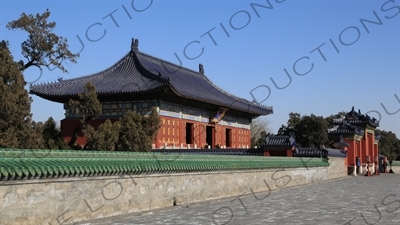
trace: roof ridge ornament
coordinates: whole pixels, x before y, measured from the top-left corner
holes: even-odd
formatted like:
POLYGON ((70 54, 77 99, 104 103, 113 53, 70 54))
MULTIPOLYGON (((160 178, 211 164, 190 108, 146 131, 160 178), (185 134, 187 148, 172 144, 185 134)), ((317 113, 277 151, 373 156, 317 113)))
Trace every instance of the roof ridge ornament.
POLYGON ((202 64, 199 64, 199 74, 204 75, 204 68, 202 64))
POLYGON ((138 46, 139 42, 138 39, 132 38, 131 47, 131 51, 138 52, 138 46))

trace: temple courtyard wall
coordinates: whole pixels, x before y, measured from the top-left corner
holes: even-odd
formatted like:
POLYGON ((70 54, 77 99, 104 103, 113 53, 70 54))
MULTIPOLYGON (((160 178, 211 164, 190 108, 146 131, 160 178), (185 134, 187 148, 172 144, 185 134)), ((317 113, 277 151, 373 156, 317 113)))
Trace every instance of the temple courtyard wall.
MULTIPOLYGON (((88 220, 143 211, 177 205, 199 202, 226 197, 252 193, 256 197, 258 192, 263 192, 293 186, 313 183, 348 176, 344 158, 329 158, 329 166, 323 167, 310 167, 251 170, 187 173, 136 175, 61 178, 12 181, 0 181, 0 224, 4 225, 13 224, 41 224, 51 225, 72 224, 79 221, 88 220)), ((305 162, 310 159, 304 158, 305 162)))

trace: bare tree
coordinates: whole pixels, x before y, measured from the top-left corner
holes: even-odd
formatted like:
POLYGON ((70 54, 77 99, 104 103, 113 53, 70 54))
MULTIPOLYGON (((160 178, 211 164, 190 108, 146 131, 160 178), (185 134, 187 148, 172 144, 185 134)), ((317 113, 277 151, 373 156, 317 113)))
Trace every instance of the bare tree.
POLYGON ((271 130, 270 126, 271 122, 266 116, 262 116, 264 117, 259 117, 253 120, 251 124, 250 123, 251 139, 251 143, 252 147, 258 146, 264 142, 266 134, 267 134, 272 131, 271 130))

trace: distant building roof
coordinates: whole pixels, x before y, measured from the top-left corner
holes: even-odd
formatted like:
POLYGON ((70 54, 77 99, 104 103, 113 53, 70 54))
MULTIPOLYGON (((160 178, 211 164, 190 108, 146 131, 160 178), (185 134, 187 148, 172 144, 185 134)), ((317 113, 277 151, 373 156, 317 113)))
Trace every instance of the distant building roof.
POLYGON ((379 126, 379 122, 376 118, 372 117, 372 119, 370 116, 362 114, 360 110, 359 109, 357 113, 354 109, 354 107, 352 107, 351 111, 343 115, 337 114, 333 120, 333 124, 329 127, 328 132, 330 134, 355 134, 364 135, 364 126, 367 125, 371 126, 375 128, 379 126))
POLYGON ((343 122, 339 124, 335 124, 328 129, 328 134, 356 134, 363 135, 365 131, 361 128, 357 126, 352 125, 344 121, 341 121, 343 122))
POLYGON ((347 157, 347 151, 337 149, 327 148, 324 150, 328 151, 328 156, 335 157, 343 157, 341 158, 347 157))
POLYGON ((71 98, 78 96, 78 94, 84 91, 84 84, 90 82, 95 85, 98 96, 105 95, 144 94, 154 92, 161 92, 166 90, 175 95, 187 99, 195 100, 211 104, 257 115, 268 115, 273 113, 273 107, 266 106, 237 97, 224 91, 211 82, 204 74, 203 65, 199 65, 200 71, 197 72, 138 51, 138 41, 133 39, 132 44, 131 51, 112 66, 100 72, 94 74, 73 79, 65 80, 61 79, 57 82, 44 84, 35 84, 30 87, 30 93, 37 95, 48 100, 63 103, 67 102, 71 98))
POLYGON ((296 146, 296 143, 294 134, 292 134, 289 136, 277 136, 270 134, 266 135, 265 146, 272 147, 291 146, 296 146))
POLYGON ((333 119, 333 123, 336 124, 342 123, 343 120, 350 124, 357 125, 368 124, 374 127, 378 127, 379 126, 379 122, 376 118, 372 117, 372 118, 364 113, 363 115, 359 109, 357 113, 354 109, 354 107, 353 106, 350 112, 349 112, 345 115, 337 115, 336 118, 333 119))
POLYGON ((347 143, 344 140, 343 136, 341 134, 339 138, 340 139, 335 140, 332 144, 336 149, 340 149, 345 147, 349 147, 351 145, 347 143))
POLYGON ((297 147, 294 149, 293 156, 296 157, 321 157, 326 158, 328 155, 328 151, 324 149, 326 148, 308 147, 297 147))

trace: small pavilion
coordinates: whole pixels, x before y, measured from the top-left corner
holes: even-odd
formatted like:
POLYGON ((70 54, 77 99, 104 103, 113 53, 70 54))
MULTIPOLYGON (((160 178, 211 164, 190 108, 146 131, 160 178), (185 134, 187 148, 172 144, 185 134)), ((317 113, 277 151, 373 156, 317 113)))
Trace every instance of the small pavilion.
POLYGON ((361 111, 356 112, 352 106, 351 111, 344 115, 336 115, 333 121, 333 125, 328 130, 328 134, 332 144, 335 148, 347 151, 348 156, 346 163, 347 167, 352 167, 354 171, 357 165, 356 160, 360 160, 361 165, 358 172, 361 173, 365 172, 367 176, 375 172, 375 166, 378 161, 378 148, 379 138, 375 133, 376 128, 379 126, 379 121, 375 118, 361 113, 361 111))

